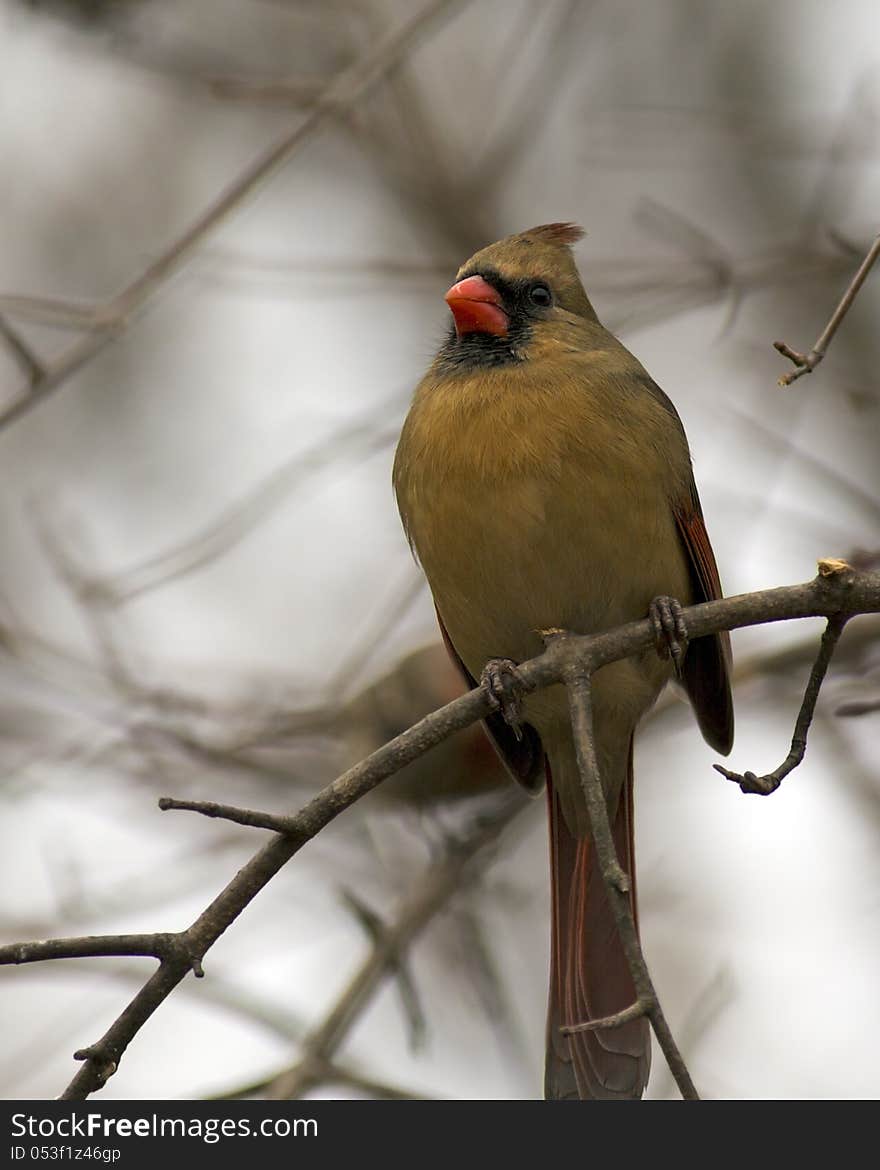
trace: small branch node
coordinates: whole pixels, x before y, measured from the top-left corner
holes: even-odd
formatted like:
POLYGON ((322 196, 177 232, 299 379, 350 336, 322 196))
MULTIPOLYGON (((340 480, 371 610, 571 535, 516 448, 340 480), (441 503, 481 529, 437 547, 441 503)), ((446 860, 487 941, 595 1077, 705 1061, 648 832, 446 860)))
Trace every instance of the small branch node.
POLYGON ((90 1063, 98 1083, 98 1087, 102 1087, 115 1073, 117 1069, 117 1061, 101 1042, 73 1052, 73 1058, 77 1061, 90 1063))
POLYGON ((820 578, 838 577, 844 574, 849 574, 851 579, 854 572, 853 566, 843 559, 837 558, 822 558, 817 563, 818 573, 820 578))
POLYGON ((568 631, 561 628, 551 627, 549 628, 536 630, 540 637, 545 648, 565 639, 569 636, 568 631))
POLYGON ((628 894, 631 888, 631 883, 628 876, 618 863, 614 862, 608 867, 606 875, 608 881, 613 885, 616 890, 622 894, 628 894))
POLYGON ((806 365, 807 359, 807 355, 793 349, 784 342, 776 339, 773 343, 775 349, 797 366, 802 366, 806 365))
POLYGON ((155 953, 163 964, 176 964, 180 966, 189 968, 197 978, 203 978, 205 973, 202 964, 202 954, 192 946, 188 934, 184 932, 159 934, 155 935, 155 953))
POLYGON ((750 771, 741 774, 728 769, 716 763, 712 767, 727 779, 738 785, 743 793, 747 794, 768 795, 776 791, 781 782, 781 777, 773 773, 761 777, 750 771))

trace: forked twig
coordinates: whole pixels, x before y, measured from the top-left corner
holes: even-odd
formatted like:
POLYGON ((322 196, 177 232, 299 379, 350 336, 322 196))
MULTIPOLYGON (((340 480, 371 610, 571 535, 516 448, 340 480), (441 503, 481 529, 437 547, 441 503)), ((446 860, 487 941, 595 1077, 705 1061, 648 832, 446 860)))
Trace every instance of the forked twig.
POLYGON ((0 313, 0 337, 5 343, 13 358, 22 370, 28 379, 30 384, 37 382, 44 374, 44 367, 31 349, 17 331, 8 322, 4 316, 0 313))
POLYGON ((796 723, 789 753, 783 763, 767 775, 759 776, 750 771, 740 774, 730 770, 717 763, 713 765, 716 771, 738 785, 745 794, 768 795, 776 791, 783 779, 801 763, 805 754, 809 729, 812 721, 819 692, 832 656, 850 615, 839 614, 829 617, 821 642, 819 651, 810 674, 796 723))
POLYGON ((811 373, 824 357, 827 348, 847 313, 872 267, 880 254, 880 235, 878 235, 862 262, 822 333, 808 353, 802 353, 793 349, 784 342, 778 340, 773 343, 778 352, 790 360, 796 368, 778 379, 778 385, 788 386, 804 374, 811 373))

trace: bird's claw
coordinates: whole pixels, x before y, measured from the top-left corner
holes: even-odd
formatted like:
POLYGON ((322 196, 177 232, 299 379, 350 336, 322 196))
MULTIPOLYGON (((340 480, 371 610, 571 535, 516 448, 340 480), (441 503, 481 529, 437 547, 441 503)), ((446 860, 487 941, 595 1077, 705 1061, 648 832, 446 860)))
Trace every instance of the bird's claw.
POLYGON ((654 628, 656 648, 661 658, 671 658, 676 675, 681 676, 685 654, 687 650, 689 638, 680 602, 674 598, 666 596, 659 596, 652 601, 649 607, 649 616, 654 628))
POLYGON ((501 712, 506 723, 512 730, 517 741, 521 741, 523 736, 522 727, 521 702, 526 686, 517 669, 517 665, 513 660, 504 658, 493 658, 486 663, 481 674, 480 683, 486 687, 496 706, 501 712))

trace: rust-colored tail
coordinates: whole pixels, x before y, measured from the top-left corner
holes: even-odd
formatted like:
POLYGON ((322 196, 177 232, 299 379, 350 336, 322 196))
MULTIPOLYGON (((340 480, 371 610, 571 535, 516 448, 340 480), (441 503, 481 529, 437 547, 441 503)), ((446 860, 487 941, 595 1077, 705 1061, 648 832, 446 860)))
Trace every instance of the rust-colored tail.
MULTIPOLYGON (((545 1078, 546 1099, 639 1099, 646 1085, 650 1066, 650 1034, 647 1020, 640 1018, 617 1028, 563 1035, 559 1027, 615 1014, 635 1001, 635 992, 590 837, 574 838, 563 818, 548 767, 547 783, 550 839, 552 921, 551 962, 545 1078)), ((612 825, 618 859, 632 881, 632 907, 635 915, 632 746, 630 742, 628 775, 612 825)))

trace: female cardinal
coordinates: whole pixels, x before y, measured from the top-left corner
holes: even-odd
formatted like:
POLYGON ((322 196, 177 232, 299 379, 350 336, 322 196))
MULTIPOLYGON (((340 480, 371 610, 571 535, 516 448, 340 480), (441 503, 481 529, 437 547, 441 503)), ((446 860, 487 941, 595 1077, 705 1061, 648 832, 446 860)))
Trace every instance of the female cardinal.
MULTIPOLYGON (((416 391, 396 453, 393 482, 405 531, 430 583, 444 639, 472 687, 481 678, 503 696, 504 670, 542 652, 541 630, 600 632, 652 613, 668 628, 671 597, 688 604, 721 596, 719 576, 701 512, 683 427, 673 405, 632 354, 601 325, 582 286, 570 248, 584 233, 574 224, 554 222, 505 238, 468 259, 445 296, 455 323, 416 391)), ((487 731, 516 780, 539 791, 546 775, 550 826, 552 929, 545 1094, 549 1098, 640 1098, 646 1085, 650 1062, 650 1034, 644 1017, 615 1028, 566 1034, 560 1028, 613 1014, 634 1002, 634 989, 596 861, 574 750, 565 687, 558 685, 524 697, 522 725, 498 712, 486 721, 487 731)), ((653 651, 601 668, 594 681, 595 744, 619 859, 630 878, 635 913, 632 752, 634 730, 674 671, 671 660, 653 651)), ((728 638, 711 636, 672 649, 702 732, 709 745, 727 754, 733 737, 728 638)))

